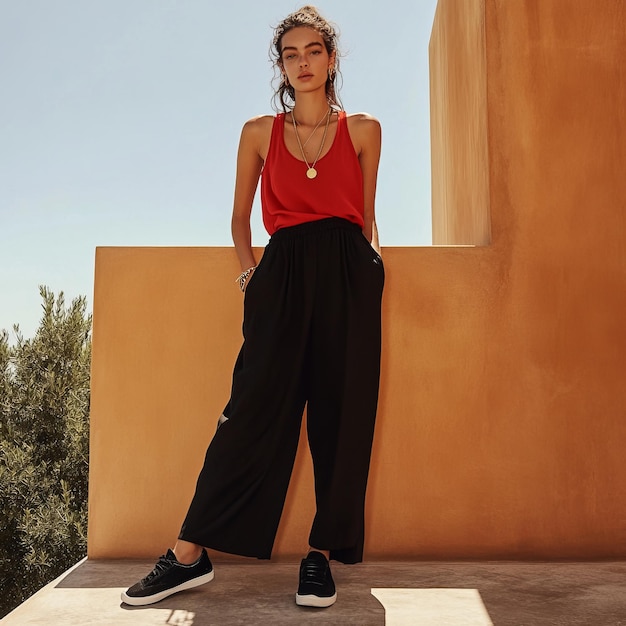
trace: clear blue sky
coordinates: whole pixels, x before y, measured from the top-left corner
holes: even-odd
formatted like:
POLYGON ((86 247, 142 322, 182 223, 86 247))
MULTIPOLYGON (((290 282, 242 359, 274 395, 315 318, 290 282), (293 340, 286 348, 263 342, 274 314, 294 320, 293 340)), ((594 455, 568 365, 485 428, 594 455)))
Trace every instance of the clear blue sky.
MULTIPOLYGON (((237 144, 243 121, 259 113, 270 113, 272 67, 267 56, 273 25, 303 2, 242 0, 233 3, 199 0, 0 0, 0 329, 19 323, 26 337, 33 334, 41 314, 38 284, 65 293, 67 300, 86 294, 91 309, 95 247, 100 246, 196 246, 231 245, 230 224, 237 144)), ((377 201, 377 218, 382 246, 431 244, 428 47, 436 0, 400 0, 394 3, 369 3, 353 0, 322 0, 316 4, 323 14, 341 27, 343 102, 348 112, 367 111, 380 119, 383 127, 383 146, 377 201)), ((257 203, 253 211, 253 244, 262 246, 267 242, 257 203)))

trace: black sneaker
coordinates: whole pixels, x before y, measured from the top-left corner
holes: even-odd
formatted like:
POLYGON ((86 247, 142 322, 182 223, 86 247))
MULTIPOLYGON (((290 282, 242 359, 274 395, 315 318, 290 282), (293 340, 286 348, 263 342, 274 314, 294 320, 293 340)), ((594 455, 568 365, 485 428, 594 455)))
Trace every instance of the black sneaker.
POLYGON ((329 562, 322 553, 316 551, 312 551, 301 561, 298 591, 296 595, 296 604, 302 606, 319 607, 321 608, 328 607, 335 603, 337 596, 334 582, 331 574, 329 562))
POLYGON ((135 606, 143 606, 155 603, 177 592, 189 589, 209 582, 215 577, 212 565, 205 549, 203 549, 201 555, 197 561, 189 565, 182 564, 178 562, 172 550, 168 550, 167 554, 160 557, 153 571, 121 595, 122 601, 127 604, 135 606))

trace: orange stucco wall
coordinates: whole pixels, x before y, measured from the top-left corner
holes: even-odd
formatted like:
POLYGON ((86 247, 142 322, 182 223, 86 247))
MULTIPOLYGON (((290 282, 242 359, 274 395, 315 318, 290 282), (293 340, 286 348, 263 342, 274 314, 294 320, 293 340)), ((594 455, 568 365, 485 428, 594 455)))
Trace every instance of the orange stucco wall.
MULTIPOLYGON (((565 0, 440 0, 431 41, 434 188, 433 223, 444 212, 451 243, 478 243, 454 238, 476 237, 487 214, 491 245, 476 247, 385 248, 384 343, 380 406, 368 499, 366 552, 369 557, 624 557, 626 553, 626 323, 626 121, 626 6, 620 1, 565 0), (461 55, 469 73, 467 94, 474 114, 471 132, 460 132, 469 117, 441 88, 461 55), (472 170, 467 156, 477 144, 484 163, 472 170), (482 217, 466 220, 467 197, 482 217), (455 11, 461 5, 469 12, 461 23, 455 11), (467 54, 482 55, 469 64, 467 54), (453 173, 466 167, 466 178, 453 173)), ((101 248, 97 250, 94 312, 89 557, 155 556, 174 541, 207 445, 228 394, 232 366, 240 343, 241 297, 232 282, 238 268, 232 248, 101 248)), ((300 554, 304 549, 313 512, 311 472, 305 448, 301 446, 275 553, 300 554)))

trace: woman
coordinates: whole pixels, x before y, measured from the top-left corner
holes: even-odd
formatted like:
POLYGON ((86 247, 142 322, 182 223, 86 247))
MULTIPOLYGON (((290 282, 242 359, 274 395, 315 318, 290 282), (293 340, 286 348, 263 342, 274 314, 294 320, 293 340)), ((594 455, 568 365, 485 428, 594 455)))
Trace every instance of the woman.
POLYGON ((244 293, 244 342, 235 365, 231 395, 208 450, 195 493, 175 547, 162 557, 149 575, 121 595, 124 602, 134 605, 152 604, 176 592, 210 582, 214 570, 204 547, 246 556, 270 558, 296 452, 303 410, 306 403, 308 436, 315 476, 316 508, 307 555, 301 562, 296 603, 305 606, 327 607, 337 599, 328 559, 354 564, 362 560, 364 533, 364 502, 377 402, 380 360, 380 307, 384 278, 375 221, 374 201, 381 140, 379 121, 364 113, 345 115, 335 92, 338 63, 337 34, 314 7, 306 6, 285 18, 276 29, 272 49, 281 80, 277 95, 283 112, 254 118, 244 124, 239 145, 232 225, 233 239, 242 270, 237 282, 244 293), (271 237, 258 266, 251 245, 250 213, 260 177, 263 221, 271 237))

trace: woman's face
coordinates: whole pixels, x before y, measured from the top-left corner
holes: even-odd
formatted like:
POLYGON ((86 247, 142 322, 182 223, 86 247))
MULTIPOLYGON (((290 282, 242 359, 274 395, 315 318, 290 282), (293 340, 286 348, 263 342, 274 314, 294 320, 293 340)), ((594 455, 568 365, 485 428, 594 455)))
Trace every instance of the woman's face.
POLYGON ((328 72, 334 65, 334 52, 329 55, 327 51, 321 34, 314 29, 307 27, 296 27, 284 34, 281 43, 282 48, 281 59, 282 69, 295 91, 313 91, 325 85, 328 77, 328 72))

